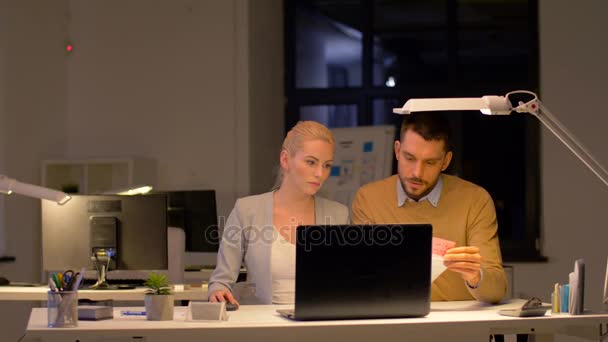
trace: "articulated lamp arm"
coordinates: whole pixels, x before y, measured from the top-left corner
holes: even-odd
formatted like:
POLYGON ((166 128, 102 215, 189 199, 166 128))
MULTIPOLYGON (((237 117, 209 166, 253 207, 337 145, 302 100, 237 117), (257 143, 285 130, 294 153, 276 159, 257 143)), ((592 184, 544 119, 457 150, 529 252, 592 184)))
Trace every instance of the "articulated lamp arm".
POLYGON ((411 99, 406 102, 402 108, 394 108, 393 112, 399 114, 409 114, 414 112, 433 111, 464 110, 480 110, 483 114, 490 115, 508 115, 513 111, 521 113, 528 113, 538 118, 545 127, 550 131, 576 156, 608 187, 608 172, 588 151, 564 125, 544 106, 535 93, 522 90, 510 92, 504 96, 484 96, 480 98, 443 98, 411 99), (533 96, 533 99, 527 102, 519 102, 517 106, 513 107, 509 99, 510 95, 523 93, 533 96))
POLYGON ((61 205, 66 203, 72 198, 65 193, 51 189, 21 182, 3 175, 0 175, 0 192, 8 194, 15 193, 27 196, 54 201, 61 205))
MULTIPOLYGON (((588 151, 576 138, 574 134, 569 131, 542 103, 535 94, 531 93, 534 97, 534 99, 525 103, 521 102, 513 109, 517 112, 521 112, 529 113, 537 117, 546 128, 550 131, 576 156, 608 187, 608 172, 588 151)), ((515 92, 507 94, 507 99, 510 94, 515 92)))

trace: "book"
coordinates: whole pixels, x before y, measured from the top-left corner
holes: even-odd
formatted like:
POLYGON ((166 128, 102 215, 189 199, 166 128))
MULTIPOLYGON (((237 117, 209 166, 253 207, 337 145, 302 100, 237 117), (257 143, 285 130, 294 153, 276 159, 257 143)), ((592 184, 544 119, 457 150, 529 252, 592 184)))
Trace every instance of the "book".
POLYGON ((585 266, 584 259, 576 259, 574 267, 574 271, 570 275, 570 302, 569 313, 573 315, 579 315, 583 313, 584 309, 584 290, 585 266))
POLYGON ((109 306, 82 305, 78 307, 78 320, 94 320, 113 319, 113 308, 109 306))

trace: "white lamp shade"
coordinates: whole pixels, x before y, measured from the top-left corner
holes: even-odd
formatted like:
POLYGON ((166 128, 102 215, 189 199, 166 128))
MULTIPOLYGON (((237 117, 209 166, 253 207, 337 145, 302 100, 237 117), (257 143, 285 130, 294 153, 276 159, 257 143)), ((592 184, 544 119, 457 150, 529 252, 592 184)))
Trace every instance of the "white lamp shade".
POLYGON ((483 114, 508 115, 512 110, 511 104, 504 96, 484 96, 480 98, 435 98, 411 99, 406 102, 402 108, 394 108, 392 112, 399 114, 409 114, 414 112, 435 111, 449 111, 480 110, 483 114))
POLYGON ((114 189, 102 192, 102 194, 107 195, 139 195, 148 193, 152 191, 153 190, 153 186, 147 185, 136 185, 132 186, 118 189, 114 189))
POLYGON ((4 192, 8 194, 15 193, 27 196, 48 200, 56 202, 61 205, 67 203, 71 198, 70 196, 63 192, 39 186, 20 182, 14 179, 1 175, 0 176, 0 191, 4 192))

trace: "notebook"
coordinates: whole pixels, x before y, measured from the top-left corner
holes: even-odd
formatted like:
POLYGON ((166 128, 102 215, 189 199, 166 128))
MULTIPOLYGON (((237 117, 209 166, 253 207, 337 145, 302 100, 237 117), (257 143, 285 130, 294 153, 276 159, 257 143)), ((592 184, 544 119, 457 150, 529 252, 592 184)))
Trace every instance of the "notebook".
POLYGON ((318 320, 417 317, 426 316, 430 310, 431 256, 432 226, 428 224, 403 224, 401 225, 329 225, 301 226, 297 228, 296 241, 295 304, 293 310, 276 310, 282 315, 294 320, 318 320))

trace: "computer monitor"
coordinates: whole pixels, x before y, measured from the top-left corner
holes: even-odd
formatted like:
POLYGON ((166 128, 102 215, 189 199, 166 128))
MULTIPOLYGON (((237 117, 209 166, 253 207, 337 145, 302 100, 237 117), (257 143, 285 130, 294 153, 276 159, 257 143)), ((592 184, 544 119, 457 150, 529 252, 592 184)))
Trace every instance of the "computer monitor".
POLYGON ((217 253, 219 246, 219 238, 218 219, 216 205, 216 196, 214 190, 188 190, 184 191, 170 191, 166 192, 168 199, 168 219, 170 227, 180 227, 184 229, 185 233, 186 252, 206 252, 217 253))
POLYGON ((94 272, 87 272, 87 277, 96 277, 95 266, 92 259, 94 252, 103 249, 115 252, 107 275, 107 279, 145 279, 151 271, 168 271, 167 234, 167 196, 161 193, 153 195, 124 196, 116 195, 74 195, 70 201, 61 207, 49 201, 42 201, 42 229, 43 271, 48 272, 62 272, 69 269, 77 271, 84 267, 94 272))

